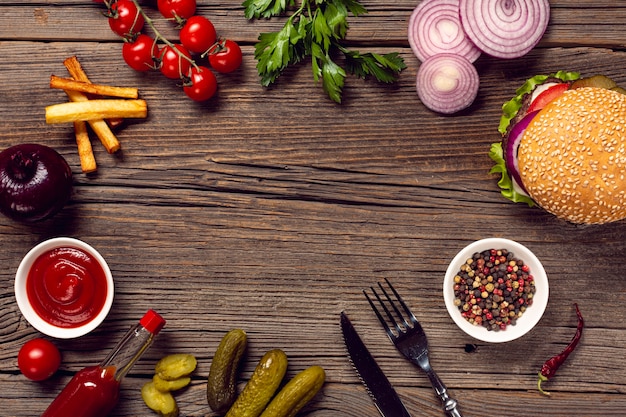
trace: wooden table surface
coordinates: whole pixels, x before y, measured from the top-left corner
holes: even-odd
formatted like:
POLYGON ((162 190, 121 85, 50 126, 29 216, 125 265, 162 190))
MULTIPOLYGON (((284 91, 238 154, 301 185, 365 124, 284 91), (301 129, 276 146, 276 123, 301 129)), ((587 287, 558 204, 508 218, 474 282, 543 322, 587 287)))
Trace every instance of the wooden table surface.
MULTIPOLYGON (((395 86, 348 78, 341 106, 330 101, 312 79, 308 63, 287 72, 272 89, 260 86, 252 50, 259 33, 280 28, 281 20, 246 22, 240 1, 198 1, 198 13, 210 18, 223 36, 240 42, 244 52, 244 66, 234 74, 219 76, 219 97, 203 105, 188 100, 175 82, 155 73, 137 73, 126 67, 121 57, 122 42, 110 31, 101 6, 86 0, 41 1, 25 0, 0 4, 0 148, 31 141, 51 146, 65 157, 74 171, 74 192, 66 208, 51 220, 29 226, 0 217, 0 415, 38 416, 78 369, 101 361, 123 334, 150 307, 160 312, 169 321, 159 338, 123 381, 121 399, 112 416, 152 416, 140 398, 140 387, 151 378, 155 362, 166 353, 193 353, 199 361, 191 386, 176 395, 182 416, 212 416, 205 397, 207 373, 220 338, 233 327, 247 330, 249 349, 239 380, 241 388, 266 350, 282 348, 289 357, 288 377, 315 363, 326 368, 327 380, 322 392, 300 414, 315 417, 379 415, 348 361, 339 326, 339 313, 345 310, 413 416, 443 416, 426 377, 392 348, 361 291, 387 277, 395 284, 421 320, 430 340, 433 364, 467 416, 622 416, 626 409, 626 314, 626 279, 621 266, 626 258, 626 222, 600 226, 579 226, 565 223, 538 209, 508 202, 500 195, 487 153, 491 143, 498 140, 497 126, 501 104, 531 75, 569 69, 588 75, 604 73, 626 86, 626 2, 603 0, 551 0, 551 23, 539 46, 523 58, 508 61, 482 56, 476 63, 481 79, 478 99, 464 114, 448 117, 427 111, 415 93, 415 77, 419 64, 409 48, 405 27, 417 0, 363 1, 370 14, 350 19, 349 45, 364 51, 400 51, 408 66, 395 86), (114 308, 98 330, 76 340, 54 340, 64 355, 60 371, 50 380, 38 383, 27 380, 17 369, 17 352, 25 341, 41 336, 21 315, 13 294, 14 274, 23 255, 37 243, 54 236, 78 237, 98 249, 108 262, 116 282, 114 308), (487 344, 468 337, 455 326, 444 308, 441 286, 448 263, 465 244, 486 237, 512 238, 529 247, 543 263, 550 281, 550 300, 542 320, 526 337, 503 344, 487 344), (94 176, 81 173, 71 125, 46 125, 43 107, 67 100, 63 92, 48 88, 50 74, 66 76, 63 59, 76 54, 92 82, 138 87, 150 110, 148 119, 129 123, 117 133, 123 149, 111 156, 94 140, 98 171, 94 176), (563 349, 576 330, 572 304, 577 301, 587 321, 581 345, 546 386, 553 396, 542 396, 536 389, 537 373, 545 360, 563 349)), ((177 33, 168 26, 160 28, 172 37, 177 33)))

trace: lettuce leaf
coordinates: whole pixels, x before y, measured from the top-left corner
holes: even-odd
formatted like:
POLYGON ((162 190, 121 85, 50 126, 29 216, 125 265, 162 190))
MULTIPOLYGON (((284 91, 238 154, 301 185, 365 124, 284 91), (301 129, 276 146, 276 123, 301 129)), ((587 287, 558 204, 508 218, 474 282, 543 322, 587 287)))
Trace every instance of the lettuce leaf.
POLYGON ((502 114, 498 130, 503 135, 504 135, 512 119, 516 116, 522 105, 524 95, 533 91, 536 86, 541 84, 549 78, 557 78, 563 81, 570 81, 577 80, 581 75, 577 72, 572 72, 560 71, 549 75, 537 75, 527 80, 521 87, 516 90, 516 96, 502 105, 502 114))
POLYGON ((519 193, 514 189, 513 182, 507 170, 506 165, 502 143, 498 142, 491 145, 489 156, 495 163, 495 164, 488 173, 493 174, 500 173, 501 175, 498 185, 501 189, 501 194, 506 198, 516 203, 520 202, 527 203, 529 207, 535 206, 535 202, 529 197, 519 193))

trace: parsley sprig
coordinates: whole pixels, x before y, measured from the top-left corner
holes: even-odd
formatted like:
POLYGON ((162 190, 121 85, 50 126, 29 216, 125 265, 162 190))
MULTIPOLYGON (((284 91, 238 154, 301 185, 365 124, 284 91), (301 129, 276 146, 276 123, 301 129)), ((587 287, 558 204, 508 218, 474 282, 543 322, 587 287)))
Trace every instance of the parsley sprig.
POLYGON ((274 83, 287 67, 299 63, 310 56, 313 78, 317 82, 322 81, 323 89, 334 102, 341 103, 344 84, 347 72, 363 79, 373 76, 378 82, 391 83, 396 81, 399 74, 406 66, 401 56, 396 52, 384 54, 370 53, 362 53, 348 49, 342 45, 348 30, 347 18, 350 13, 356 17, 368 12, 357 0, 301 0, 300 6, 296 8, 296 0, 245 0, 243 4, 245 8, 245 17, 250 20, 280 16, 288 17, 280 31, 261 33, 255 46, 255 57, 257 61, 257 69, 263 86, 268 86, 274 83))

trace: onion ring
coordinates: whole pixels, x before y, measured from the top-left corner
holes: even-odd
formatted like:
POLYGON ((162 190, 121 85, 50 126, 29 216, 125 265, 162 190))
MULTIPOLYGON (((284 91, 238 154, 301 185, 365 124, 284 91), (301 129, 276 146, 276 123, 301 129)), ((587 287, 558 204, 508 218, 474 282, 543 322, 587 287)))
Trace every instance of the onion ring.
POLYGON ((476 47, 466 35, 461 23, 459 13, 460 0, 424 0, 415 8, 410 17, 408 28, 408 39, 412 50, 419 60, 423 62, 428 58, 439 53, 454 53, 463 56, 473 63, 481 54, 481 50, 476 47))
POLYGON ((548 25, 550 14, 549 0, 460 0, 460 20, 467 35, 478 48, 493 57, 509 59, 523 56, 538 44, 548 25))
POLYGON ((438 54, 429 58, 422 63, 418 71, 416 87, 418 96, 424 105, 434 111, 445 114, 452 114, 469 107, 477 97, 479 86, 479 76, 477 71, 470 61, 460 55, 452 54, 438 54))
POLYGON ((539 112, 538 110, 527 113, 518 123, 516 123, 512 128, 507 139, 506 147, 504 153, 506 166, 512 180, 515 191, 526 196, 530 196, 523 183, 519 169, 518 158, 518 149, 525 131, 530 123, 539 112))

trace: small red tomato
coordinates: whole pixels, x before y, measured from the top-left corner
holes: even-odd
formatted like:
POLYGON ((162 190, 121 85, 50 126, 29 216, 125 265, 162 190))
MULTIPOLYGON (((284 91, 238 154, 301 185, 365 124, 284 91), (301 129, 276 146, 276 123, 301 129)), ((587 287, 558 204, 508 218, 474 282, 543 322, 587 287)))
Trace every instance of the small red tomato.
POLYGON ((187 49, 181 45, 174 45, 174 49, 167 44, 161 51, 161 73, 168 78, 176 79, 183 78, 183 74, 188 74, 191 67, 191 55, 187 49))
POLYGON ((149 36, 141 33, 135 40, 134 42, 125 42, 122 48, 122 56, 127 65, 137 71, 146 71, 155 68, 154 58, 158 55, 158 47, 155 41, 149 36))
POLYGON ((217 90, 217 80, 212 71, 208 68, 203 66, 192 67, 190 71, 189 80, 189 84, 183 87, 184 91, 188 97, 195 101, 204 101, 213 97, 217 90))
POLYGON ((167 44, 161 51, 161 64, 160 70, 167 78, 176 79, 182 78, 184 74, 188 74, 191 66, 191 55, 185 47, 177 44, 173 48, 167 44))
POLYGON ((23 375, 27 378, 36 381, 42 381, 52 376, 59 368, 61 361, 61 356, 59 351, 55 345, 49 341, 41 338, 36 338, 25 343, 20 350, 18 354, 18 366, 23 375))
POLYGON ((240 67, 242 62, 242 51, 238 44, 231 40, 220 41, 219 46, 216 46, 214 50, 210 52, 208 57, 210 65, 217 71, 223 73, 229 73, 234 71, 240 67))
POLYGON ((553 100, 561 95, 570 88, 568 83, 560 83, 549 87, 538 95, 532 102, 528 108, 527 113, 531 113, 532 111, 541 110, 546 105, 553 100))
POLYGON ((135 34, 141 32, 145 22, 136 5, 130 0, 119 0, 110 6, 110 16, 108 20, 111 30, 120 36, 128 38, 132 37, 135 34))
POLYGON ((180 31, 180 40, 183 46, 192 52, 199 53, 204 53, 216 42, 216 31, 211 21, 203 16, 193 16, 188 19, 180 31))
POLYGON ((170 19, 175 18, 187 19, 194 15, 196 8, 196 0, 158 0, 157 5, 158 9, 162 15, 166 18, 170 19))

